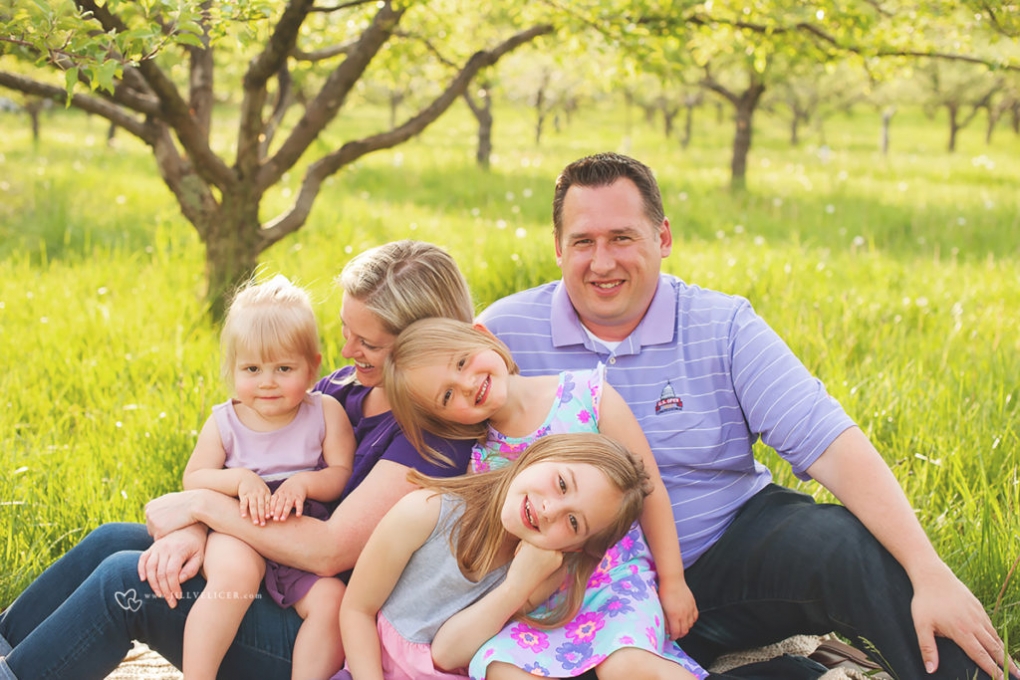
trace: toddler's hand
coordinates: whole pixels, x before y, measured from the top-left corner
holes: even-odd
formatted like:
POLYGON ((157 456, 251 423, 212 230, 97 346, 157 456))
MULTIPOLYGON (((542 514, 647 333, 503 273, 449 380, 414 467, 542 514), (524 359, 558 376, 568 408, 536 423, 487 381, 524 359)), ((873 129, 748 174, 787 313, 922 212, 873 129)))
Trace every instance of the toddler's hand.
POLYGON ((302 515, 304 503, 307 497, 307 488, 297 474, 283 482, 272 496, 269 508, 269 514, 276 521, 285 521, 292 509, 298 517, 302 515))
POLYGON ((245 477, 238 486, 238 494, 241 517, 251 517, 253 523, 264 526, 269 515, 269 505, 271 498, 271 494, 267 485, 257 474, 253 473, 245 477))

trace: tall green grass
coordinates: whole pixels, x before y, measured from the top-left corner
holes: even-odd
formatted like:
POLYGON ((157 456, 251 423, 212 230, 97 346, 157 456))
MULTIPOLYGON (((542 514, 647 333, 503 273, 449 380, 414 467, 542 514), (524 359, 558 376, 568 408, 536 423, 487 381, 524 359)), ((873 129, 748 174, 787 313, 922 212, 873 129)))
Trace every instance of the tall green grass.
MULTIPOLYGON (((264 254, 265 268, 292 276, 312 290, 318 302, 326 368, 343 364, 335 276, 351 254, 390 239, 412 237, 439 243, 452 251, 471 283, 479 308, 512 291, 556 277, 549 216, 552 180, 564 164, 590 152, 620 149, 657 169, 676 241, 666 268, 690 282, 746 296, 872 437, 902 484, 939 552, 988 607, 1015 652, 1020 650, 1020 586, 1007 576, 1020 556, 1020 498, 1017 457, 1020 434, 1020 139, 1002 129, 988 148, 976 129, 964 131, 957 154, 944 153, 945 123, 905 111, 895 118, 890 156, 877 154, 878 115, 864 111, 826 124, 826 147, 816 135, 791 149, 781 119, 759 120, 745 195, 727 191, 730 125, 700 111, 692 146, 685 150, 619 107, 592 107, 535 148, 527 109, 497 109, 494 169, 486 174, 473 167, 473 126, 465 109, 455 109, 423 136, 403 146, 365 158, 328 181, 304 230, 264 254)), ((26 120, 0 113, 5 134, 0 159, 0 451, 0 605, 6 605, 42 569, 101 521, 139 520, 147 498, 179 488, 183 466, 210 407, 227 396, 218 376, 216 329, 208 322, 202 302, 203 248, 160 182, 146 148, 122 134, 108 149, 102 122, 60 110, 43 122, 43 139, 33 147, 26 120)), ((301 179, 299 167, 266 200, 264 219, 283 207, 301 179)), ((781 481, 829 498, 816 484, 798 482, 771 452, 760 450, 781 481)), ((370 110, 341 120, 341 129, 368 132, 380 117, 370 110)))

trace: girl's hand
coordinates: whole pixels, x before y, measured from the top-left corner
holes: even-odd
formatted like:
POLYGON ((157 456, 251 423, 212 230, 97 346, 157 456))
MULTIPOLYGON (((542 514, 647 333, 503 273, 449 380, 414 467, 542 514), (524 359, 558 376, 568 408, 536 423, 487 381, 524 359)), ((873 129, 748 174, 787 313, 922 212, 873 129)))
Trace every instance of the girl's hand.
POLYGON ((698 610, 693 594, 682 577, 678 579, 660 579, 659 588, 659 598, 664 613, 668 638, 673 640, 684 637, 691 629, 698 618, 698 610))
POLYGON ((241 517, 251 517, 253 524, 264 526, 269 515, 269 505, 272 495, 266 483, 254 472, 249 472, 238 485, 238 496, 240 503, 240 509, 241 517))
POLYGON ((546 579, 559 569, 563 562, 563 555, 560 551, 548 550, 534 546, 526 541, 521 541, 516 548, 515 554, 508 571, 506 580, 529 592, 541 585, 546 579))
POLYGON ((269 507, 269 515, 276 521, 285 521, 293 509, 297 517, 303 514, 303 506, 308 494, 307 485, 303 482, 302 473, 297 473, 282 483, 272 495, 269 507))

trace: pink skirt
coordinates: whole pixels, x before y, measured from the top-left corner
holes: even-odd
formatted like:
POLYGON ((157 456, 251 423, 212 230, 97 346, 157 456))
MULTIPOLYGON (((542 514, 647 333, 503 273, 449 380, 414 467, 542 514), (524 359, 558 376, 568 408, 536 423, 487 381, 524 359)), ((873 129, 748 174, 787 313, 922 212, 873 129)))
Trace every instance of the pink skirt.
POLYGON ((383 676, 386 680, 416 680, 431 678, 439 680, 458 679, 467 677, 467 668, 452 672, 439 670, 434 665, 429 644, 407 642, 380 613, 377 617, 377 629, 380 640, 383 676))

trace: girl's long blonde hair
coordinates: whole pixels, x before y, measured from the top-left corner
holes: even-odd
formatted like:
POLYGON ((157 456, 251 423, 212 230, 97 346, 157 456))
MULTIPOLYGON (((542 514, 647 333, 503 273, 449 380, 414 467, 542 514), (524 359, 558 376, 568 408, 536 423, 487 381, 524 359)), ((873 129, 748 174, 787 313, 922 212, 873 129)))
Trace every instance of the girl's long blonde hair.
POLYGON ((486 441, 487 421, 466 425, 447 421, 434 414, 429 397, 418 390, 406 379, 408 370, 439 364, 446 365, 451 356, 470 356, 487 349, 495 351, 504 361, 510 374, 518 374, 519 370, 508 348, 488 331, 454 319, 431 318, 417 321, 400 333, 392 346, 384 367, 384 388, 393 413, 409 442, 424 454, 431 451, 424 440, 423 431, 448 439, 486 441))
POLYGON ((529 623, 544 627, 554 627, 572 618, 580 608, 587 582, 609 548, 621 539, 641 514, 645 498, 652 490, 643 464, 622 445, 604 435, 595 433, 551 434, 534 442, 514 461, 504 467, 482 473, 449 478, 432 478, 413 470, 408 475, 408 480, 423 487, 459 498, 465 510, 456 522, 450 535, 451 549, 464 576, 475 579, 497 567, 495 562, 508 535, 501 522, 501 512, 511 483, 520 471, 535 463, 549 461, 592 465, 602 472, 622 494, 615 520, 607 527, 590 535, 580 551, 564 553, 564 564, 568 570, 566 598, 559 598, 556 606, 539 618, 524 614, 529 623))

